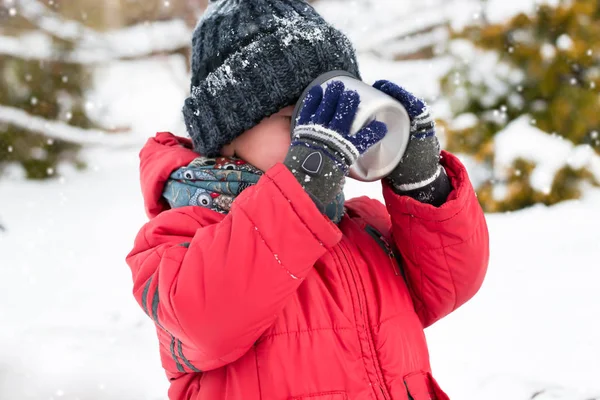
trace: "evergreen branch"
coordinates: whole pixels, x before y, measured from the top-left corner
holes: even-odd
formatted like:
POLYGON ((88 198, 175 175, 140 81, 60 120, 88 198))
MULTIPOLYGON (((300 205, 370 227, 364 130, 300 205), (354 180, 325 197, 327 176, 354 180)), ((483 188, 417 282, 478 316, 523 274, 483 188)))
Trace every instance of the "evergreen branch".
POLYGON ((14 125, 24 129, 44 135, 49 138, 87 146, 103 146, 115 148, 128 147, 140 147, 144 141, 140 139, 141 135, 137 135, 130 133, 126 135, 120 134, 112 134, 102 130, 96 129, 84 129, 69 125, 63 122, 49 120, 36 116, 30 114, 22 110, 17 108, 0 105, 0 123, 14 125))

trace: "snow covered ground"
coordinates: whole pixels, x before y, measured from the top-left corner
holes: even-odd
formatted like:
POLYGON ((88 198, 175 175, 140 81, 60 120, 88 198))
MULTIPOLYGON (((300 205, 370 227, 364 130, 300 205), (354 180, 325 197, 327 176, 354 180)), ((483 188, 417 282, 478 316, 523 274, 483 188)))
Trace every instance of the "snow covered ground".
POLYGON ((110 151, 88 151, 85 155, 91 167, 85 174, 66 171, 64 179, 44 184, 2 180, 0 202, 2 222, 7 231, 0 233, 0 317, 2 324, 0 331, 0 399, 13 400, 82 399, 165 399, 166 383, 159 369, 160 365, 152 324, 132 299, 130 274, 124 260, 137 229, 144 221, 136 175, 137 158, 134 150, 110 151))
MULTIPOLYGON (((0 233, 0 315, 3 327, 0 331, 0 399, 18 400, 41 399, 164 399, 167 385, 160 368, 153 325, 133 301, 129 271, 124 261, 136 231, 145 220, 137 180, 137 147, 116 150, 92 149, 83 153, 91 168, 83 174, 63 167, 63 178, 43 184, 5 178, 0 185, 0 216, 7 231, 0 233)), ((600 191, 590 191, 584 199, 550 207, 538 207, 510 214, 488 216, 491 239, 491 260, 489 274, 481 292, 465 307, 428 330, 435 375, 453 399, 526 400, 537 392, 548 390, 535 399, 584 400, 600 396, 600 302, 597 295, 599 250, 593 222, 600 220, 600 191)), ((163 62, 154 65, 152 84, 142 85, 143 78, 131 72, 151 65, 138 64, 118 65, 100 74, 105 84, 93 97, 103 117, 121 124, 127 103, 143 105, 142 110, 134 109, 133 129, 149 136, 158 129, 182 132, 176 112, 182 96, 163 62), (110 103, 112 85, 121 82, 123 95, 110 103)), ((382 199, 378 185, 352 182, 347 189, 349 197, 365 194, 382 199)))
MULTIPOLYGON (((187 81, 181 78, 184 64, 176 57, 150 62, 141 61, 116 64, 97 73, 97 88, 90 96, 92 113, 111 127, 131 126, 140 145, 118 149, 92 148, 82 153, 90 168, 82 173, 63 166, 61 179, 43 183, 21 181, 18 169, 0 181, 0 223, 6 230, 0 230, 0 397, 7 400, 122 400, 165 400, 168 384, 160 367, 153 325, 132 298, 130 272, 124 261, 137 230, 145 221, 137 176, 137 153, 145 138, 162 129, 184 134, 179 110, 187 89, 187 81)), ((540 206, 518 212, 488 216, 491 241, 491 258, 488 276, 481 291, 470 303, 427 330, 435 376, 454 400, 600 400, 600 298, 598 292, 600 250, 595 222, 600 220, 600 190, 589 190, 584 199, 549 207, 540 206)), ((425 97, 434 97, 437 91, 436 77, 446 68, 444 64, 416 61, 396 65, 361 56, 365 79, 390 78, 425 97)), ((348 183, 348 197, 366 194, 381 199, 379 184, 348 183)), ((501 1, 488 1, 495 7, 501 1)))

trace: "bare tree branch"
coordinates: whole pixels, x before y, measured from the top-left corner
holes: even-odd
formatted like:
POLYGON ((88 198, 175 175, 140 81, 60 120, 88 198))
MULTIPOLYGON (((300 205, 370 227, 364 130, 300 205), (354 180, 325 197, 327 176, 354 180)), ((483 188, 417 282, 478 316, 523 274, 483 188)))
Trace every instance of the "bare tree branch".
POLYGON ((48 7, 36 0, 18 0, 18 8, 20 16, 26 19, 40 29, 53 36, 72 42, 83 40, 90 42, 96 41, 100 42, 99 33, 76 21, 66 19, 50 9, 48 7))
POLYGON ((21 109, 0 105, 0 123, 9 124, 35 132, 42 134, 49 138, 66 141, 73 143, 84 145, 96 145, 116 148, 121 147, 139 147, 142 143, 141 135, 130 134, 111 134, 105 131, 96 129, 84 129, 72 126, 60 121, 53 121, 29 114, 21 109))
POLYGON ((191 30, 183 20, 177 19, 141 24, 105 33, 96 31, 76 21, 66 19, 36 0, 18 0, 19 14, 41 30, 14 37, 0 36, 0 55, 6 55, 33 60, 52 60, 84 64, 92 64, 103 63, 115 60, 144 58, 151 55, 172 52, 184 49, 190 45, 191 30), (59 38, 73 43, 74 49, 67 55, 62 55, 55 52, 52 45, 51 37, 59 38))
POLYGON ((187 48, 190 43, 191 31, 182 20, 170 20, 138 25, 106 33, 97 33, 91 41, 83 39, 75 44, 74 49, 67 54, 60 54, 53 50, 51 38, 48 34, 40 32, 33 32, 16 37, 0 36, 0 55, 5 55, 32 60, 60 61, 84 64, 96 64, 125 59, 135 59, 142 58, 157 54, 169 53, 187 48))

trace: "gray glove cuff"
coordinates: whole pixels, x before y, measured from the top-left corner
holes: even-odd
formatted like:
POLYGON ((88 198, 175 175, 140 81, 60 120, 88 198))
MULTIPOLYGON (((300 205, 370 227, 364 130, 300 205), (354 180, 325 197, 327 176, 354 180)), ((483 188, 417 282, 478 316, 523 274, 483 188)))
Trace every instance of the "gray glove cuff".
POLYGON ((387 178, 396 193, 412 197, 421 202, 440 205, 444 203, 448 195, 452 189, 448 178, 444 169, 439 163, 440 157, 440 149, 439 142, 436 136, 421 138, 414 138, 410 141, 406 151, 402 159, 396 168, 389 174, 387 178))
POLYGON ((431 204, 438 207, 445 203, 448 196, 452 190, 452 187, 449 179, 443 166, 439 165, 437 173, 429 181, 416 184, 397 185, 392 182, 392 187, 395 192, 400 195, 408 196, 423 203, 431 204))
POLYGON ((420 186, 425 186, 438 172, 440 156, 440 147, 436 135, 422 139, 414 138, 409 141, 406 151, 401 160, 394 170, 388 176, 389 180, 393 182, 395 186, 411 185, 410 188, 416 188, 420 186))

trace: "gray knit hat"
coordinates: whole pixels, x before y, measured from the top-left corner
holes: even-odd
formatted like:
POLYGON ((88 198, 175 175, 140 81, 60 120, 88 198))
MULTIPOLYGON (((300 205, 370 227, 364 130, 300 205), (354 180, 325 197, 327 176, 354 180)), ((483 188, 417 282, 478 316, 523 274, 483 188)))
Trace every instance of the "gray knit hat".
POLYGON ((192 75, 191 96, 186 99, 183 112, 187 130, 193 141, 195 151, 206 156, 216 156, 222 148, 244 132, 258 124, 261 120, 296 102, 306 87, 321 74, 334 70, 344 70, 360 78, 358 67, 353 47, 345 35, 331 26, 305 0, 222 0, 212 2, 193 33, 191 71, 192 75))

